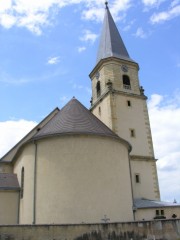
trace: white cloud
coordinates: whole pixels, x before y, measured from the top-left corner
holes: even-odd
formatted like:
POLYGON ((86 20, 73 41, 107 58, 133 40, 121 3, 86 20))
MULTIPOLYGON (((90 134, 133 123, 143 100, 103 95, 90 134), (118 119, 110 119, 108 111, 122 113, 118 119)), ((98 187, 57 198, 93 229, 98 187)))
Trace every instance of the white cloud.
POLYGON ((5 11, 9 9, 10 8, 12 4, 12 0, 1 0, 0 3, 0 13, 5 11))
POLYGON ((89 30, 84 30, 84 34, 83 35, 80 39, 81 41, 94 43, 98 36, 97 34, 93 33, 89 30))
POLYGON ((173 7, 180 3, 180 0, 175 0, 171 2, 171 7, 173 7))
MULTIPOLYGON (((0 23, 3 27, 8 28, 15 26, 20 27, 24 27, 35 34, 40 35, 42 34, 42 28, 45 26, 51 25, 53 20, 54 15, 58 13, 58 10, 66 6, 76 4, 83 4, 84 8, 84 11, 82 11, 82 18, 88 20, 93 20, 100 21, 103 19, 104 13, 103 9, 105 8, 104 4, 104 0, 98 0, 100 1, 94 0, 36 0, 38 1, 30 0, 0 0, 0 23)), ((112 14, 117 19, 120 11, 126 11, 130 6, 131 0, 123 0, 121 1, 117 0, 113 0, 110 6, 112 14)))
POLYGON ((16 22, 16 18, 12 15, 10 15, 5 13, 1 15, 0 18, 0 24, 3 25, 6 29, 7 27, 7 29, 12 27, 16 22))
POLYGON ((180 144, 180 126, 179 122, 180 116, 180 101, 179 92, 172 97, 166 97, 156 94, 152 95, 148 105, 149 107, 149 113, 151 126, 154 145, 155 155, 159 160, 157 162, 159 179, 161 194, 163 200, 171 201, 175 198, 180 203, 180 144))
POLYGON ((142 2, 145 6, 146 7, 151 7, 149 8, 153 7, 157 7, 162 3, 167 0, 142 0, 142 2))
POLYGON ((123 29, 123 31, 129 31, 135 22, 137 20, 133 19, 135 20, 131 20, 123 29))
POLYGON ((50 65, 54 65, 58 63, 59 61, 59 56, 55 57, 53 57, 49 58, 47 63, 50 65))
MULTIPOLYGON (((90 2, 90 0, 86 2, 92 3, 90 4, 86 4, 87 8, 83 11, 82 15, 83 19, 89 20, 102 21, 104 16, 104 13, 103 8, 105 8, 104 2, 106 1, 102 0, 98 1, 94 0, 95 1, 91 0, 90 2)), ((119 19, 119 17, 118 15, 120 11, 126 11, 131 5, 132 0, 124 0, 118 1, 120 0, 115 0, 110 2, 112 3, 108 5, 111 10, 111 14, 112 13, 114 19, 119 19)))
POLYGON ((158 3, 160 1, 156 0, 142 0, 143 4, 146 6, 151 6, 158 3))
POLYGON ((78 52, 80 53, 86 50, 86 47, 82 46, 83 47, 78 47, 78 52))
POLYGON ((150 20, 152 24, 157 23, 158 23, 170 20, 170 19, 180 16, 180 5, 177 5, 173 7, 166 11, 158 12, 160 13, 155 13, 151 16, 150 20))
POLYGON ((31 130, 34 128, 37 123, 32 121, 29 121, 21 119, 21 120, 14 121, 12 120, 10 121, 0 122, 0 133, 1 131, 0 138, 0 157, 1 157, 7 152, 19 141, 31 130))
POLYGON ((103 12, 102 8, 101 8, 94 7, 87 9, 82 12, 82 18, 88 20, 102 21, 104 16, 104 10, 103 12))
POLYGON ((148 37, 147 36, 147 35, 141 27, 139 27, 134 35, 137 37, 144 38, 148 37))

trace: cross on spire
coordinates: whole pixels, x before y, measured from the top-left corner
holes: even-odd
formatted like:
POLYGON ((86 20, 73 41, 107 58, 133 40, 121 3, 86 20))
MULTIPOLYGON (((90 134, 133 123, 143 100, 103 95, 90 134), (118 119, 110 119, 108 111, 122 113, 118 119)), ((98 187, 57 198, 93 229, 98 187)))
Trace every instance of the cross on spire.
POLYGON ((108 1, 105 2, 106 8, 107 10, 108 8, 108 1))
POLYGON ((107 218, 107 215, 104 215, 104 218, 100 220, 104 222, 104 223, 108 223, 109 220, 110 222, 110 218, 107 218))

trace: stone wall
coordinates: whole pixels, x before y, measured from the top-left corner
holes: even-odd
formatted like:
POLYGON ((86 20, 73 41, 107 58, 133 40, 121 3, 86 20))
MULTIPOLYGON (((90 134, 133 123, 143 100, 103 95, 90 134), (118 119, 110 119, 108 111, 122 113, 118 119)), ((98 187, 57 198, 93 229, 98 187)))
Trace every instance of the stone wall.
POLYGON ((0 240, 180 240, 180 219, 177 220, 148 221, 127 223, 115 223, 93 224, 65 225, 12 225, 0 226, 0 240))

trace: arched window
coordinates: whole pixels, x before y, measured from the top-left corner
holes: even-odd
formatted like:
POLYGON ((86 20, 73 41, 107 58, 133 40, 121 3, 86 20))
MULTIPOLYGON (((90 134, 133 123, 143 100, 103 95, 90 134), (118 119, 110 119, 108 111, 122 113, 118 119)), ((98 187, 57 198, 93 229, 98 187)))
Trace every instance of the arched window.
POLYGON ((20 197, 23 198, 24 192, 24 167, 22 167, 21 172, 21 188, 20 197))
POLYGON ((131 89, 130 80, 129 76, 125 75, 123 75, 123 87, 126 89, 131 89))
POLYGON ((98 98, 101 94, 101 90, 100 81, 98 81, 96 85, 97 96, 98 98))

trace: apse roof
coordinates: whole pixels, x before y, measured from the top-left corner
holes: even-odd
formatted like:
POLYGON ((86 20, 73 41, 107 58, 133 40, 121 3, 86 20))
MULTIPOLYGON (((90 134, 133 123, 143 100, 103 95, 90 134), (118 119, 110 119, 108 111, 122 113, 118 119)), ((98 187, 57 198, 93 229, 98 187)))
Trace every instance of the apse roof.
POLYGON ((18 182, 17 175, 12 173, 0 173, 0 190, 18 190, 20 187, 18 182))
POLYGON ((46 137, 48 136, 74 134, 83 134, 98 135, 111 137, 115 138, 120 139, 118 135, 117 135, 112 131, 103 123, 96 117, 87 109, 76 99, 72 98, 53 118, 34 135, 33 139, 37 139, 46 137))
POLYGON ((105 14, 102 31, 101 34, 99 47, 97 55, 97 63, 102 59, 104 59, 110 57, 115 57, 121 59, 123 59, 129 61, 134 62, 130 57, 126 48, 121 37, 114 21, 112 17, 108 7, 106 3, 106 9, 105 14))

